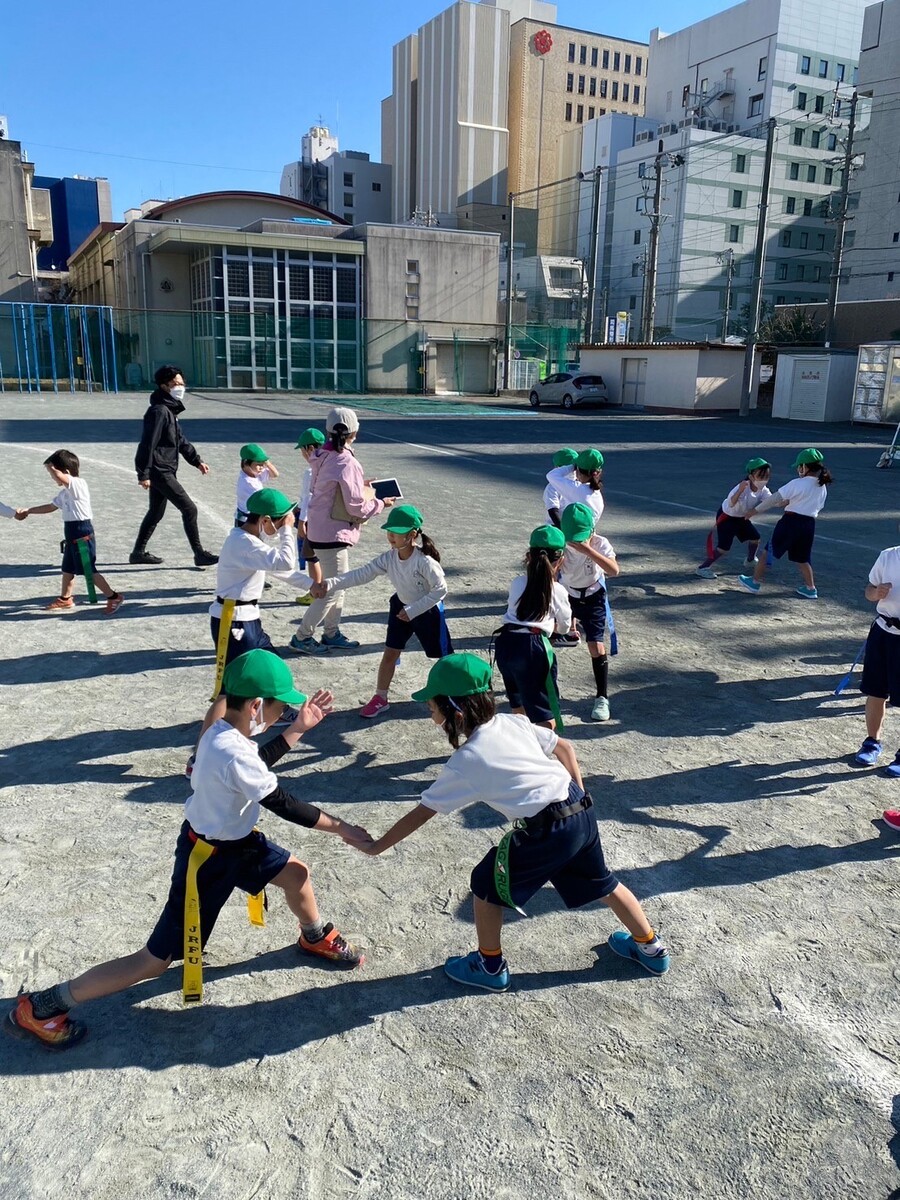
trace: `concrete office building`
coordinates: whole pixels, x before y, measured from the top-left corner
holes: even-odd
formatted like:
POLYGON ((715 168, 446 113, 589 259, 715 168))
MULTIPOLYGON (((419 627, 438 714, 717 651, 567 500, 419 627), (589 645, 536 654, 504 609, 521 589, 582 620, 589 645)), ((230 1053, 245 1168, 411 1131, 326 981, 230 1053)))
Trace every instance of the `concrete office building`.
POLYGON ((20 142, 0 137, 0 301, 36 302, 42 298, 42 280, 38 265, 38 254, 42 248, 50 246, 53 241, 53 225, 49 191, 34 184, 34 165, 26 160, 20 142))
POLYGON ((828 219, 840 180, 839 148, 845 132, 865 0, 749 0, 673 35, 651 34, 647 113, 658 120, 657 131, 638 133, 634 147, 620 152, 616 164, 616 192, 607 277, 609 311, 628 310, 639 328, 653 189, 654 162, 659 151, 684 158, 682 167, 665 158, 655 328, 679 339, 714 339, 722 335, 726 293, 730 289, 732 320, 749 298, 766 120, 771 115, 779 120, 771 192, 763 297, 771 303, 813 303, 827 296, 834 228, 828 219))
POLYGON ((110 186, 107 179, 78 176, 60 178, 35 175, 33 187, 44 189, 49 192, 53 229, 53 242, 39 250, 37 260, 38 270, 64 273, 70 255, 99 224, 112 221, 110 186))
POLYGON ((351 223, 391 221, 391 167, 384 163, 372 162, 368 154, 360 151, 339 151, 338 140, 323 126, 312 126, 302 140, 301 160, 285 165, 282 172, 280 193, 321 209, 326 213, 335 212, 351 223))
POLYGON ((847 229, 839 300, 846 301, 880 300, 900 297, 900 160, 897 153, 897 134, 900 127, 900 0, 883 0, 865 9, 859 64, 859 91, 870 103, 869 123, 853 146, 860 154, 860 167, 852 186, 859 200, 847 229))

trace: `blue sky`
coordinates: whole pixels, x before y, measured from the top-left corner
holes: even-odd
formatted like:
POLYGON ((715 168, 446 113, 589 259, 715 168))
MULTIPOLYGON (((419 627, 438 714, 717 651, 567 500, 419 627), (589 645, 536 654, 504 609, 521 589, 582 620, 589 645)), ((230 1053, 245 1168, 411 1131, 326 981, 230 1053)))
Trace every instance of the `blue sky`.
MULTIPOLYGON (((6 55, 0 86, 0 112, 9 116, 10 136, 21 142, 42 175, 105 175, 111 180, 114 218, 142 200, 224 188, 277 191, 282 164, 299 156, 300 137, 320 116, 340 137, 341 147, 380 155, 380 100, 390 92, 391 46, 448 5, 440 0, 395 0, 391 3, 345 0, 339 4, 312 5, 306 0, 269 0, 251 5, 232 0, 188 0, 155 10, 97 0, 68 4, 56 0, 38 38, 32 10, 28 4, 12 4, 4 16, 4 41, 18 51, 6 55)), ((684 0, 674 21, 672 4, 651 0, 638 4, 601 5, 594 0, 561 0, 557 23, 646 41, 653 26, 672 31, 729 5, 719 0, 684 0)))

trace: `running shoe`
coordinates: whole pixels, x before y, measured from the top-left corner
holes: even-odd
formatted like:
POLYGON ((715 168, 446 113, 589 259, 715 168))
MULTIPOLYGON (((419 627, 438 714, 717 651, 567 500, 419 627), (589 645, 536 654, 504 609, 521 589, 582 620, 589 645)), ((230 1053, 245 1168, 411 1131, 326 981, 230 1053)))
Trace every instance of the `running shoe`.
POLYGON ((122 593, 117 593, 112 596, 107 598, 105 609, 105 615, 112 615, 116 613, 125 599, 122 593))
POLYGON ((309 656, 320 656, 328 652, 328 647, 320 643, 313 637, 300 638, 295 634, 290 640, 289 645, 290 649, 302 654, 309 656))
POLYGON ((610 708, 608 698, 601 696, 595 699, 591 712, 591 719, 595 721, 602 722, 608 721, 610 717, 610 708))
POLYGON ((559 648, 566 648, 578 645, 580 641, 579 633, 554 633, 549 639, 552 646, 559 648))
POLYGON ((638 963, 652 974, 661 975, 669 969, 670 961, 667 949, 660 943, 653 953, 648 953, 637 943, 632 935, 622 930, 618 930, 611 934, 608 940, 609 947, 618 955, 638 963))
POLYGON ((364 718, 368 719, 376 717, 390 706, 387 699, 376 694, 360 709, 359 715, 364 718))
POLYGON ((882 819, 889 827, 900 832, 900 810, 885 810, 882 819))
POLYGON ((204 549, 202 549, 194 554, 194 565, 200 569, 217 564, 219 560, 218 556, 204 549))
POLYGON ((146 551, 133 551, 129 556, 129 563, 135 565, 159 565, 163 563, 163 559, 146 551))
POLYGON ((710 567, 701 567, 696 568, 696 575, 707 580, 714 580, 718 578, 717 573, 710 567))
POLYGON ((885 768, 885 774, 890 777, 895 778, 900 778, 900 751, 899 749, 892 763, 885 768))
POLYGON ((50 612, 59 612, 72 610, 75 606, 74 599, 70 597, 66 598, 58 597, 49 604, 44 606, 44 610, 50 612))
POLYGON ((188 759, 185 766, 184 773, 185 777, 191 778, 195 763, 195 755, 191 754, 188 759))
POLYGON ((744 590, 753 594, 758 594, 761 590, 761 584, 755 581, 752 576, 743 575, 739 575, 738 580, 738 585, 744 590))
POLYGON ((882 752, 883 748, 882 743, 874 738, 870 737, 866 737, 855 757, 855 762, 860 765, 869 766, 875 766, 882 752))
POLYGON ((325 927, 324 937, 315 942, 309 942, 301 932, 297 945, 301 951, 311 955, 323 958, 336 964, 351 967, 361 965, 364 961, 364 955, 344 939, 342 935, 334 928, 333 924, 329 922, 325 927))
POLYGON ((34 1014, 30 995, 26 993, 19 996, 16 1007, 9 1012, 5 1028, 10 1034, 23 1040, 31 1040, 36 1041, 49 1050, 58 1051, 69 1049, 82 1040, 88 1031, 84 1023, 72 1019, 65 1013, 59 1013, 50 1018, 40 1020, 34 1014))
POLYGON ((307 593, 308 594, 301 595, 296 598, 296 604, 306 607, 310 606, 314 601, 314 600, 311 594, 307 593))
POLYGON ((817 588, 813 587, 812 588, 801 585, 795 589, 795 594, 802 599, 814 600, 818 598, 817 588))
POLYGON ((339 629, 332 635, 323 634, 322 640, 322 644, 328 648, 346 649, 359 647, 361 643, 357 640, 349 639, 339 629))
POLYGON ((505 992, 510 987, 510 975, 506 961, 504 959, 500 970, 495 973, 487 972, 479 951, 473 951, 463 956, 452 956, 447 959, 444 966, 445 973, 456 982, 463 985, 494 992, 505 992))

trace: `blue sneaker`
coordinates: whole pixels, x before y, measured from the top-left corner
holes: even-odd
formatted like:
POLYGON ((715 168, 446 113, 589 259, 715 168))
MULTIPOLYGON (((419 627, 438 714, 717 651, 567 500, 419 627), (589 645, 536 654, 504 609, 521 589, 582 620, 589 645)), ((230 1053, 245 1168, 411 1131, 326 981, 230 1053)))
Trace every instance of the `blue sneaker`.
POLYGON ((463 985, 500 993, 510 987, 510 975, 505 959, 499 972, 492 974, 485 969, 480 953, 475 950, 464 956, 452 956, 446 960, 444 967, 445 973, 453 980, 463 985))
POLYGON ((314 637, 299 638, 295 634, 290 640, 289 645, 290 649, 302 654, 310 656, 318 656, 328 653, 328 648, 316 641, 314 637))
POLYGON ((328 648, 337 648, 342 649, 355 648, 359 647, 361 643, 357 640, 353 640, 348 638, 338 629, 333 636, 323 635, 322 640, 322 645, 328 648))
POLYGON ((865 766, 875 766, 882 752, 883 748, 882 743, 871 737, 866 737, 855 757, 855 763, 865 766))
POLYGON ((629 933, 619 930, 611 934, 608 940, 609 947, 618 955, 638 963, 652 974, 661 975, 669 969, 670 959, 667 950, 663 947, 653 955, 645 952, 629 933))
POLYGON ((795 588, 795 594, 799 597, 804 599, 813 600, 818 599, 817 589, 813 586, 812 588, 802 585, 795 588))
POLYGON ((899 749, 892 763, 885 768, 885 774, 890 777, 895 778, 900 778, 900 751, 899 749))
POLYGON ((761 584, 755 581, 752 576, 744 575, 739 575, 738 579, 738 583, 741 588, 746 591, 757 595, 761 590, 761 584))

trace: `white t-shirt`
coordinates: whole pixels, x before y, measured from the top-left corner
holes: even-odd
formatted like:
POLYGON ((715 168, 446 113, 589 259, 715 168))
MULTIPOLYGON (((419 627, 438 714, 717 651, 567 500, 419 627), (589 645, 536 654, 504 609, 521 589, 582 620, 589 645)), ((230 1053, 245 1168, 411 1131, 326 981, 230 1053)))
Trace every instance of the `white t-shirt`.
MULTIPOLYGON (((567 546, 560 575, 560 581, 569 594, 579 598, 595 594, 605 584, 605 574, 601 566, 584 553, 567 546), (582 589, 588 590, 582 593, 582 589)), ((609 541, 601 535, 595 534, 590 538, 590 547, 609 558, 615 558, 615 552, 609 541)))
POLYGON ((723 500, 721 507, 724 514, 736 518, 746 518, 764 501, 772 495, 770 489, 764 485, 758 491, 753 491, 748 482, 738 499, 737 494, 742 485, 739 484, 729 492, 728 496, 723 500))
POLYGON ((571 625, 572 615, 568 595, 564 587, 557 581, 553 582, 549 612, 541 619, 521 620, 516 614, 517 605, 525 589, 528 576, 522 575, 513 579, 509 590, 507 611, 504 617, 504 623, 540 628, 548 637, 555 631, 567 633, 571 625))
MULTIPOLYGON (((267 571, 290 583, 308 589, 312 582, 309 576, 298 570, 297 543, 294 527, 282 527, 278 532, 278 541, 276 545, 269 544, 238 526, 229 532, 220 551, 216 572, 216 595, 225 599, 234 599, 239 602, 235 607, 234 620, 241 621, 258 620, 260 615, 257 603, 246 603, 246 601, 258 601, 262 594, 267 571)), ((221 618, 222 606, 217 599, 209 608, 209 615, 221 618)))
POLYGON ((401 559, 397 550, 391 548, 367 564, 327 581, 329 591, 363 585, 372 581, 380 575, 387 575, 408 617, 412 619, 421 615, 441 602, 446 596, 448 591, 443 570, 438 562, 421 551, 418 547, 414 547, 412 555, 406 559, 401 559))
POLYGON ((595 513, 595 526, 604 512, 603 492, 599 490, 593 491, 589 484, 579 482, 575 475, 573 467, 552 468, 547 474, 548 486, 543 494, 547 508, 557 508, 561 511, 571 503, 582 503, 588 505, 595 513))
POLYGON ((206 838, 231 841, 245 837, 252 831, 259 817, 261 800, 278 788, 278 781, 259 756, 257 746, 225 720, 221 719, 213 724, 200 740, 191 777, 192 794, 185 803, 185 816, 195 833, 206 838))
POLYGON ((489 721, 478 727, 463 745, 454 752, 436 780, 419 798, 423 805, 439 813, 451 813, 477 801, 482 801, 511 820, 533 816, 550 804, 567 799, 571 778, 567 770, 553 755, 559 738, 552 730, 532 725, 524 715, 497 714, 489 721))
MULTIPOLYGON (((869 573, 869 583, 874 586, 887 583, 892 585, 891 591, 886 598, 877 602, 876 610, 879 616, 896 618, 900 619, 900 545, 882 551, 869 573)), ((879 626, 891 634, 900 636, 900 629, 886 625, 884 621, 878 621, 879 626)))
POLYGON ((64 522, 87 521, 92 521, 92 511, 88 486, 81 477, 71 476, 67 486, 63 486, 51 502, 60 509, 64 522))
POLYGON ((264 468, 257 476, 248 475, 242 470, 238 473, 236 488, 236 502, 238 511, 243 514, 248 514, 247 502, 254 492, 258 491, 267 485, 270 479, 270 472, 268 468, 264 468))
POLYGON ((778 489, 780 496, 789 501, 785 511, 809 516, 815 518, 824 506, 827 496, 827 486, 820 486, 815 476, 807 475, 790 480, 778 489))
POLYGON ((298 500, 299 516, 299 520, 306 522, 308 518, 308 513, 311 490, 312 472, 312 468, 308 465, 301 476, 299 496, 298 500))

